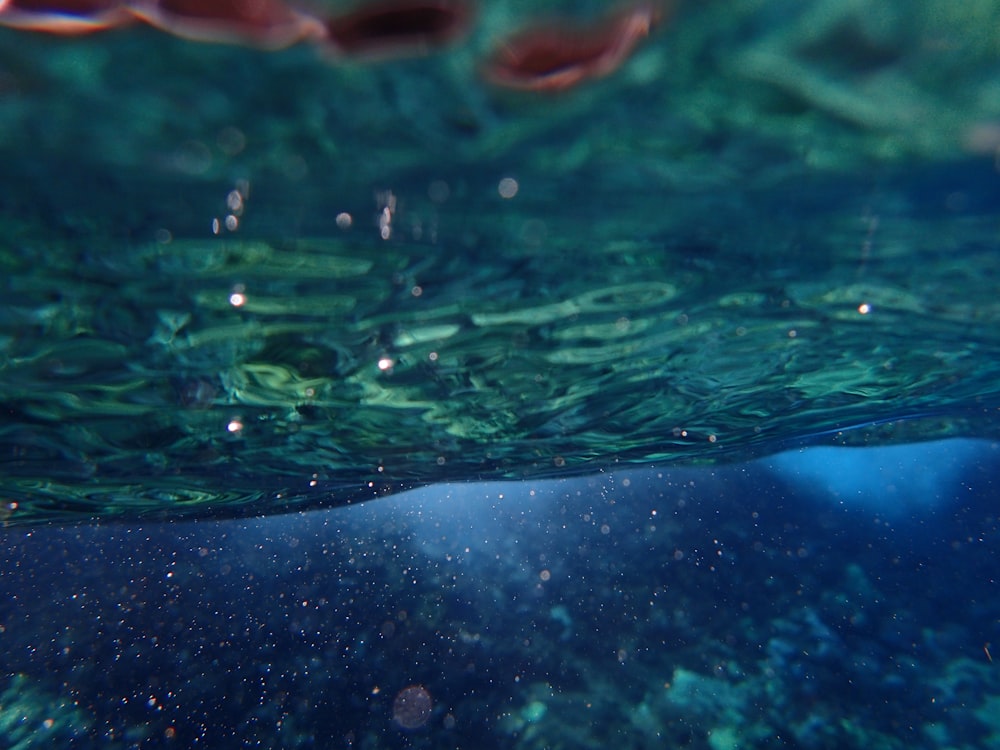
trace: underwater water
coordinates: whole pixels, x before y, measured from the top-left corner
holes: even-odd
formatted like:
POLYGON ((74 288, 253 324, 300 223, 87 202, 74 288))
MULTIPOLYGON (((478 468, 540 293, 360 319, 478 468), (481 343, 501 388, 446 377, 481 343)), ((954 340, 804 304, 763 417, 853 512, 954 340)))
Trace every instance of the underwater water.
POLYGON ((0 636, 5 674, 0 679, 0 735, 6 747, 559 748, 990 748, 1000 740, 1000 672, 993 661, 1000 633, 996 567, 998 448, 993 442, 951 440, 890 449, 814 449, 717 469, 636 470, 579 479, 435 486, 351 507, 265 519, 7 529, 0 561, 0 636))
MULTIPOLYGON (((609 17, 609 2, 482 1, 465 36, 427 54, 388 60, 339 58, 315 43, 275 49, 183 39, 142 24, 82 36, 0 29, 0 747, 402 747, 979 748, 997 744, 996 470, 1000 398, 1000 44, 999 1, 689 0, 679 3, 616 70, 560 93, 503 89, 483 69, 507 35, 535 22, 568 24, 609 17)), ((342 12, 347 4, 314 2, 324 12, 342 12)))

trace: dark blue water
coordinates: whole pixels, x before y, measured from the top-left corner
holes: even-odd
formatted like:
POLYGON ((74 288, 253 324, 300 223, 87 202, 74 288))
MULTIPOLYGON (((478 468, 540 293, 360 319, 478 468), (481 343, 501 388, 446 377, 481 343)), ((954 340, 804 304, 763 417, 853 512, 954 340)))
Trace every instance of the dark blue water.
POLYGON ((989 747, 997 736, 995 699, 1000 683, 992 658, 1000 614, 996 594, 996 445, 953 440, 899 449, 808 451, 723 469, 641 471, 541 483, 456 485, 423 490, 356 507, 258 520, 133 526, 121 524, 5 532, 2 573, 5 681, 2 730, 10 747, 541 747, 621 745, 627 747, 989 747), (430 695, 431 707, 403 727, 393 699, 413 685, 430 695))

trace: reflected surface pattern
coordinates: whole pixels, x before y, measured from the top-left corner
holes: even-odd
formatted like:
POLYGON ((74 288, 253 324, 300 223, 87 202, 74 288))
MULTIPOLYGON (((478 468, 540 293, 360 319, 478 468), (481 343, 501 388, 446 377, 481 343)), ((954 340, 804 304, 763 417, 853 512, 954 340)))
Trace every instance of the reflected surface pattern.
MULTIPOLYGON (((437 481, 560 476, 619 466, 729 460, 772 452, 804 440, 869 443, 994 434, 998 392, 996 150, 1000 103, 991 95, 998 40, 982 21, 996 4, 793 2, 763 2, 687 3, 614 76, 557 97, 492 89, 479 65, 496 43, 534 17, 523 2, 481 6, 469 38, 431 57, 366 64, 326 59, 310 44, 276 52, 189 42, 143 27, 67 39, 10 30, 2 35, 0 278, 0 456, 7 523, 128 516, 245 515, 353 502, 437 481)), ((575 18, 600 18, 607 5, 574 6, 575 18)))

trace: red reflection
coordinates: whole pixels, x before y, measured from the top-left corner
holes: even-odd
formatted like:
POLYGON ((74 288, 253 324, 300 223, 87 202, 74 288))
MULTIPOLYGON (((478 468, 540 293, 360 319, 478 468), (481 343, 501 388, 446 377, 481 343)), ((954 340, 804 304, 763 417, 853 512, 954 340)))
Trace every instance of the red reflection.
POLYGON ((515 89, 552 92, 565 90, 587 80, 606 76, 615 71, 632 53, 641 40, 645 38, 664 15, 662 5, 647 0, 628 7, 590 26, 582 27, 567 22, 531 28, 517 34, 503 42, 485 69, 486 78, 497 85, 515 89))
POLYGON ((6 2, 0 0, 0 25, 30 30, 64 34, 81 34, 124 25, 132 22, 132 16, 124 9, 122 0, 10 0, 6 2))
POLYGON ((352 13, 330 19, 327 24, 328 36, 335 51, 352 56, 394 56, 402 54, 424 54, 459 37, 467 30, 472 13, 471 3, 464 0, 388 0, 390 1, 363 5, 352 13))
POLYGON ((243 44, 249 44, 269 49, 279 49, 306 39, 317 39, 325 36, 325 29, 319 19, 294 9, 280 0, 133 0, 130 4, 134 14, 153 26, 173 34, 196 41, 243 44))
MULTIPOLYGON (((295 0, 0 0, 0 25, 68 34, 82 33, 123 25, 138 19, 164 31, 196 41, 246 44, 276 50, 304 40, 322 42, 339 56, 373 58, 427 53, 467 33, 474 12, 474 0, 360 0, 356 10, 329 18, 317 17, 294 7, 295 0)), ((589 79, 607 76, 619 67, 664 15, 664 4, 677 0, 640 0, 587 27, 566 20, 526 29, 503 42, 485 68, 485 76, 496 85, 522 90, 562 91, 589 79)))

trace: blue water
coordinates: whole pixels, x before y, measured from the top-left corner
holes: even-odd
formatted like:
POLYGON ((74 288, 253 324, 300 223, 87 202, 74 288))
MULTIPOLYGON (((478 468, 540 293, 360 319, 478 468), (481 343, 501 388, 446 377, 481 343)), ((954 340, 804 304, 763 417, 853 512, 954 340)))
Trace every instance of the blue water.
POLYGON ((114 524, 4 532, 2 572, 4 669, 22 682, 4 692, 4 734, 10 747, 546 747, 616 743, 626 747, 990 747, 999 732, 992 707, 1000 688, 991 650, 999 637, 995 571, 997 446, 981 441, 946 441, 907 448, 804 450, 727 468, 638 470, 575 480, 440 486, 353 507, 248 521, 140 525, 114 524), (433 708, 409 729, 394 717, 393 698, 412 685, 428 692, 433 708))

